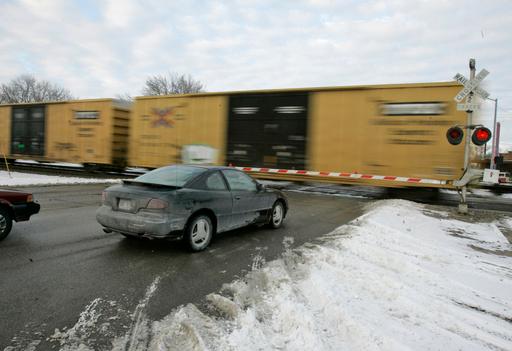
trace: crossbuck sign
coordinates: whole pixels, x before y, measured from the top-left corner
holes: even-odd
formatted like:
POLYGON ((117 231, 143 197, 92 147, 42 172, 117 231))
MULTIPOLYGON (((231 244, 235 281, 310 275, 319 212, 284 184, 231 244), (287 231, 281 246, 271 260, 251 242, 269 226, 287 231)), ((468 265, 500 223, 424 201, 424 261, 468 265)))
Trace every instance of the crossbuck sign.
MULTIPOLYGON (((469 80, 461 74, 457 73, 454 78, 455 80, 464 85, 464 88, 455 96, 454 101, 460 102, 467 96, 472 92, 475 93, 485 99, 489 96, 488 92, 478 86, 480 83, 489 73, 486 69, 482 69, 473 79, 469 80)), ((474 103, 461 103, 457 105, 457 110, 475 110, 479 108, 479 105, 474 103)))

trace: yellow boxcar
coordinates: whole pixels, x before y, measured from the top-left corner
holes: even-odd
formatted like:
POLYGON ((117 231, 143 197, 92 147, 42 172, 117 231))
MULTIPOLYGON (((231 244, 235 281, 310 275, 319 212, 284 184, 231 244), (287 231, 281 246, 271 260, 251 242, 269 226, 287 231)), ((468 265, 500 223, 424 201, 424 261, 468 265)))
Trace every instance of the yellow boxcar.
POLYGON ((131 166, 148 167, 152 168, 169 164, 182 162, 183 154, 190 150, 198 150, 198 154, 205 154, 208 159, 203 158, 201 163, 224 164, 225 160, 224 154, 226 139, 227 117, 227 98, 222 95, 191 95, 187 96, 161 97, 142 97, 136 98, 131 123, 129 162, 131 166))
POLYGON ((113 99, 91 99, 60 102, 54 102, 35 104, 24 104, 0 105, 0 150, 10 159, 27 159, 52 162, 56 161, 86 164, 124 166, 127 158, 129 130, 130 109, 120 105, 113 99))
POLYGON ((416 186, 450 186, 450 182, 462 177, 464 142, 457 146, 450 145, 445 138, 449 126, 465 124, 466 114, 457 110, 453 98, 461 87, 457 82, 430 83, 318 88, 212 93, 157 97, 140 97, 136 99, 131 126, 129 163, 134 166, 157 167, 172 163, 209 163, 266 169, 255 173, 257 177, 283 179, 306 179, 305 174, 269 173, 267 169, 320 171, 323 175, 330 172, 346 173, 353 176, 330 176, 310 178, 343 183, 354 183, 391 186, 411 185, 416 186), (405 185, 392 177, 422 179, 405 185), (438 181, 423 183, 423 179, 438 181))
POLYGON ((11 119, 11 111, 9 106, 5 106, 0 105, 0 155, 2 158, 9 155, 10 145, 11 119))
POLYGON ((310 168, 321 170, 338 170, 345 172, 418 178, 425 179, 450 180, 461 178, 463 167, 464 142, 454 147, 446 141, 446 132, 449 127, 459 124, 465 124, 466 114, 457 110, 453 98, 460 89, 460 85, 453 83, 432 83, 426 84, 392 85, 372 87, 348 88, 344 90, 319 92, 312 94, 312 108, 309 133, 310 137, 309 148, 310 168))

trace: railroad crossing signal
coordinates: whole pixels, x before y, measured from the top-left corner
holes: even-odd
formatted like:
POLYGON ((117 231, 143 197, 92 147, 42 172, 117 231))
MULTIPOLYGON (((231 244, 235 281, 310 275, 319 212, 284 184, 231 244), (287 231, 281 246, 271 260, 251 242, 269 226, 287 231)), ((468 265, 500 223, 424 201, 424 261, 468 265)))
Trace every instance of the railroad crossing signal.
POLYGON ((472 91, 478 95, 485 99, 490 95, 487 91, 477 86, 489 73, 487 70, 483 69, 475 78, 469 80, 461 74, 457 73, 454 77, 455 80, 464 85, 464 87, 457 95, 454 100, 460 103, 464 97, 465 97, 472 91))
POLYGON ((488 128, 484 127, 477 127, 473 133, 472 138, 472 142, 476 145, 480 146, 483 145, 489 141, 491 137, 491 132, 488 128))
MULTIPOLYGON (((492 133, 488 128, 481 126, 468 126, 468 131, 474 128, 474 131, 472 135, 471 140, 475 145, 479 146, 483 145, 488 142, 491 138, 492 133)), ((446 135, 448 142, 452 145, 459 145, 462 141, 464 136, 464 132, 462 128, 458 126, 455 126, 448 129, 446 135)))
POLYGON ((489 93, 483 89, 478 87, 479 83, 490 73, 487 70, 483 69, 473 78, 468 81, 465 77, 458 73, 454 78, 455 79, 460 82, 465 80, 464 87, 456 96, 454 99, 455 101, 460 102, 468 95, 473 92, 485 98, 489 97, 489 93))
MULTIPOLYGON (((453 78, 465 86, 454 98, 456 102, 461 103, 463 99, 467 97, 466 102, 457 106, 457 110, 462 110, 467 112, 467 123, 464 127, 469 135, 470 130, 476 128, 471 139, 474 144, 479 145, 483 145, 490 139, 491 135, 490 131, 486 128, 482 126, 476 126, 472 125, 472 117, 473 111, 479 107, 478 104, 474 104, 472 100, 474 94, 478 95, 485 99, 489 97, 489 93, 483 89, 478 87, 479 83, 490 73, 483 68, 475 77, 476 69, 476 60, 472 58, 469 60, 470 76, 469 80, 458 72, 453 78)), ((460 194, 461 198, 459 205, 459 213, 468 214, 468 206, 466 201, 467 183, 471 180, 470 147, 470 140, 467 135, 465 142, 464 153, 464 176, 453 184, 462 187, 460 194)), ((449 143, 456 145, 462 141, 463 135, 463 129, 457 126, 450 128, 447 132, 447 138, 449 143)))
POLYGON ((446 135, 448 142, 452 145, 457 145, 461 143, 464 135, 463 131, 460 127, 456 126, 448 129, 446 135))

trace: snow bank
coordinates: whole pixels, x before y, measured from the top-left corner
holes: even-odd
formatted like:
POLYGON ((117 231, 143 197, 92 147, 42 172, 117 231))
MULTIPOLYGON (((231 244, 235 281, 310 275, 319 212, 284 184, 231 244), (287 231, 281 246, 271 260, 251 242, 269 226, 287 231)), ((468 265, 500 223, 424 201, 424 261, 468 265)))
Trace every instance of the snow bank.
MULTIPOLYGON (((206 308, 190 304, 177 309, 164 319, 153 323, 148 344, 150 350, 439 350, 512 350, 512 258, 502 253, 512 248, 495 223, 468 223, 448 218, 445 213, 425 210, 423 206, 404 201, 382 201, 365 215, 325 236, 320 243, 306 245, 294 251, 287 250, 283 257, 249 273, 246 278, 225 286, 221 293, 208 296, 206 308)), ((499 225, 512 225, 511 219, 504 219, 499 225)))
POLYGON ((33 160, 16 159, 15 163, 30 164, 40 164, 45 165, 62 166, 66 167, 83 168, 83 165, 81 164, 65 162, 40 162, 33 160))
POLYGON ((15 172, 10 172, 10 174, 6 171, 0 171, 0 186, 16 186, 39 185, 75 184, 84 184, 107 183, 117 183, 121 181, 118 179, 107 179, 91 178, 71 177, 55 176, 34 174, 15 172))

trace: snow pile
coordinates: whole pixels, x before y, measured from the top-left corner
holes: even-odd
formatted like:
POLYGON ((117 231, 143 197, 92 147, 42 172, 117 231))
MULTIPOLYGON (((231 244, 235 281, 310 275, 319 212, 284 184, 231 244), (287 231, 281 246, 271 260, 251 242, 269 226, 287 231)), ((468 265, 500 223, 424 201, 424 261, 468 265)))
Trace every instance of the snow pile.
MULTIPOLYGON (((414 350, 422 349, 479 350, 512 350, 512 268, 511 246, 494 223, 468 223, 452 219, 442 212, 427 211, 423 206, 404 201, 383 201, 365 215, 325 236, 320 243, 306 245, 296 250, 287 250, 283 257, 249 273, 244 280, 236 281, 224 287, 221 293, 208 295, 206 306, 200 307, 190 304, 177 309, 161 321, 154 322, 147 345, 150 350, 414 350)), ((499 225, 512 225, 511 219, 504 219, 499 225)))
POLYGON ((72 177, 68 177, 45 175, 14 172, 0 171, 0 186, 16 186, 39 185, 75 184, 88 184, 103 183, 107 184, 120 182, 120 179, 108 179, 90 178, 72 177))
POLYGON ((90 350, 85 344, 79 341, 85 341, 91 336, 100 316, 98 309, 99 304, 103 302, 103 299, 97 298, 87 305, 84 311, 80 315, 80 317, 76 324, 70 329, 63 331, 56 329, 54 334, 51 337, 52 340, 58 340, 63 346, 60 350, 75 350, 79 349, 85 351, 89 351, 90 350))
POLYGON ((143 299, 140 301, 131 317, 131 325, 129 330, 125 337, 117 340, 114 344, 114 348, 126 351, 144 350, 150 331, 148 318, 146 316, 146 310, 148 303, 160 284, 161 277, 157 276, 147 290, 143 299))
POLYGON ((40 162, 33 160, 16 159, 15 163, 28 164, 39 164, 46 165, 61 166, 66 167, 83 168, 83 165, 75 163, 63 162, 40 162))
MULTIPOLYGON (((55 329, 54 333, 45 340, 53 344, 52 349, 58 348, 61 351, 82 351, 105 350, 109 348, 119 329, 127 331, 127 328, 122 321, 128 319, 131 313, 122 308, 118 302, 100 298, 96 298, 88 304, 80 314, 78 320, 72 328, 55 329)), ((22 345, 12 346, 12 351, 27 349, 22 345)), ((40 343, 41 339, 34 342, 40 343)))

